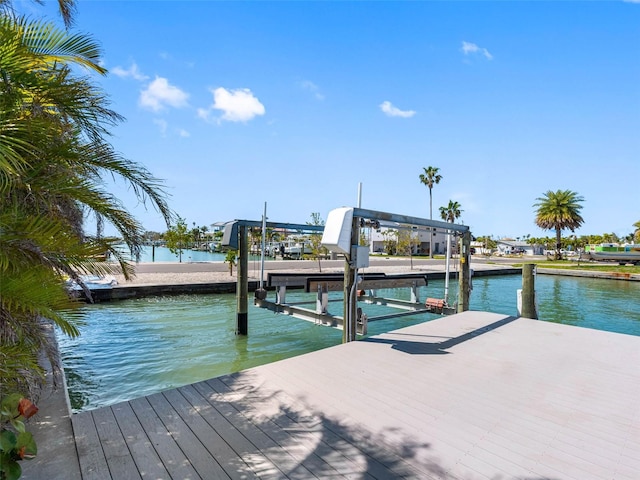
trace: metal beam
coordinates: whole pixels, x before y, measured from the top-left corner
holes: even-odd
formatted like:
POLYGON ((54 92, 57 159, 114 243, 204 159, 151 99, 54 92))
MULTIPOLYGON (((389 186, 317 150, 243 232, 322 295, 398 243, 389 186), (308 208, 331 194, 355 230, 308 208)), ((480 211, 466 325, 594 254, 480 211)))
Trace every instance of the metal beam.
POLYGON ((412 225, 429 227, 446 230, 452 230, 463 233, 469 231, 469 227, 465 225, 460 225, 442 221, 425 219, 423 218, 364 209, 358 208, 353 208, 353 216, 366 219, 375 220, 382 222, 390 222, 382 226, 393 228, 395 223, 399 228, 408 225, 412 225))
MULTIPOLYGON (((238 250, 238 227, 242 226, 247 227, 262 227, 263 223, 261 220, 235 220, 225 223, 221 245, 238 250)), ((322 233, 324 229, 324 225, 311 225, 276 222, 266 221, 266 228, 278 228, 306 233, 309 232, 318 232, 322 233)))

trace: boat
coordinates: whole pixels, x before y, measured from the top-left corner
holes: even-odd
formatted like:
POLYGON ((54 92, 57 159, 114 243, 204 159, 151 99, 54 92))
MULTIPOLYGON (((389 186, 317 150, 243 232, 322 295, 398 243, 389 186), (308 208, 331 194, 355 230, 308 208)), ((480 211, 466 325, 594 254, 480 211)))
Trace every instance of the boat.
POLYGON ((584 255, 591 260, 604 261, 613 261, 621 264, 632 263, 635 265, 640 265, 640 244, 625 244, 621 245, 616 243, 602 243, 600 244, 592 244, 586 245, 584 255))
MULTIPOLYGON (((117 285, 118 283, 115 277, 111 275, 102 276, 100 275, 81 275, 80 279, 89 290, 111 288, 117 285)), ((74 290, 83 290, 79 283, 69 278, 66 282, 69 289, 74 290)))
POLYGON ((305 254, 311 254, 313 250, 311 244, 305 240, 300 241, 294 241, 289 245, 285 247, 285 256, 292 258, 300 259, 305 254))
POLYGON ((289 236, 279 242, 274 242, 269 244, 266 248, 266 255, 274 257, 281 256, 284 258, 298 259, 302 258, 305 254, 310 254, 313 252, 313 248, 309 239, 303 236, 289 236))

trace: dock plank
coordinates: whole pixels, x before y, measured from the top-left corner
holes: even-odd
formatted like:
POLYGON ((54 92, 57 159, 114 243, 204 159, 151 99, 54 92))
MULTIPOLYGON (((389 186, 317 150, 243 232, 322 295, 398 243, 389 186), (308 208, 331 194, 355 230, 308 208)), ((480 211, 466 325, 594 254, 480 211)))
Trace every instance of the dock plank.
POLYGON ((227 417, 243 434, 287 476, 291 478, 322 478, 315 475, 313 471, 307 467, 304 456, 300 456, 299 446, 291 444, 285 448, 274 440, 263 430, 264 426, 253 422, 243 414, 245 403, 243 399, 244 395, 236 391, 229 391, 219 379, 211 379, 206 382, 209 387, 219 395, 215 405, 218 410, 223 411, 227 417))
POLYGON ((111 409, 122 433, 130 453, 143 479, 160 479, 171 478, 169 474, 142 425, 135 414, 129 402, 123 402, 112 406, 111 409))
POLYGON ((111 408, 104 408, 93 411, 93 418, 96 428, 104 453, 111 476, 123 480, 140 480, 141 476, 133 459, 129 451, 111 408))
POLYGON ((217 410, 206 398, 211 398, 211 402, 215 403, 213 390, 204 382, 199 383, 179 388, 181 392, 198 411, 200 415, 229 445, 238 455, 237 463, 241 469, 244 464, 259 477, 285 478, 283 473, 266 456, 259 454, 259 449, 246 438, 226 417, 223 413, 217 410))
POLYGON ((176 411, 168 400, 164 393, 158 393, 147 397, 149 402, 158 415, 173 439, 183 452, 188 455, 189 462, 202 478, 213 479, 223 479, 225 480, 230 478, 214 457, 209 452, 195 435, 176 411))
POLYGON ((183 389, 176 389, 164 392, 164 396, 179 415, 184 424, 190 428, 193 433, 207 450, 211 456, 221 467, 227 476, 233 479, 241 479, 258 478, 256 474, 250 470, 249 466, 241 460, 241 456, 234 450, 229 445, 203 417, 198 407, 194 407, 183 395, 183 389))
POLYGON ((290 453, 294 458, 311 471, 319 478, 343 478, 342 474, 323 459, 330 449, 325 445, 314 441, 308 430, 302 425, 294 421, 285 414, 289 411, 290 406, 280 402, 274 403, 253 388, 236 387, 233 383, 226 383, 221 380, 216 386, 217 391, 222 394, 241 391, 243 396, 243 404, 242 414, 254 424, 258 424, 260 429, 279 445, 290 453), (266 416, 268 411, 273 413, 266 416))
POLYGON ((164 467, 168 472, 171 478, 178 478, 186 480, 198 480, 202 478, 196 471, 189 459, 176 442, 172 436, 172 432, 168 430, 151 405, 147 397, 143 397, 129 402, 140 423, 163 463, 164 467))
POLYGON ((83 413, 72 416, 72 422, 77 451, 80 464, 81 473, 83 480, 102 480, 105 478, 111 478, 107 462, 97 431, 92 412, 83 412, 83 413))

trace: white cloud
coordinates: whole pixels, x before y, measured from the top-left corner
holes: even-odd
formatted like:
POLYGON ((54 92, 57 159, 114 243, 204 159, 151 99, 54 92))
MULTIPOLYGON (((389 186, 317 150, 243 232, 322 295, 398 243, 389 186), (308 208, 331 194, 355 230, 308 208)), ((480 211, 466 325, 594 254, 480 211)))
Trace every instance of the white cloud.
POLYGON ((303 80, 305 81, 300 82, 300 87, 304 90, 311 92, 317 100, 324 100, 325 96, 321 93, 319 87, 315 84, 312 82, 308 80, 303 80))
POLYGON ((486 48, 482 48, 475 44, 470 42, 462 41, 462 45, 461 50, 465 56, 472 55, 481 55, 488 59, 492 61, 493 57, 491 54, 486 48))
POLYGON ((186 138, 190 137, 190 133, 187 131, 183 129, 178 129, 178 135, 181 137, 186 138))
POLYGON ((157 77, 141 93, 139 102, 142 107, 147 108, 154 111, 158 111, 167 106, 179 108, 187 105, 188 94, 177 87, 169 84, 167 78, 157 77))
POLYGON ((388 116, 392 117, 396 117, 409 118, 415 116, 416 112, 412 110, 407 110, 405 111, 401 110, 394 106, 389 101, 385 101, 380 105, 380 109, 388 116))
POLYGON ((132 63, 128 69, 125 69, 119 66, 114 67, 111 71, 114 74, 119 77, 124 78, 130 77, 138 81, 146 81, 149 77, 140 72, 136 63, 132 63))
POLYGON ((265 114, 265 107, 253 94, 250 89, 240 89, 230 90, 220 87, 212 91, 214 98, 214 104, 208 109, 198 109, 197 116, 208 121, 212 109, 221 110, 223 113, 219 120, 235 122, 245 122, 254 118, 265 114))

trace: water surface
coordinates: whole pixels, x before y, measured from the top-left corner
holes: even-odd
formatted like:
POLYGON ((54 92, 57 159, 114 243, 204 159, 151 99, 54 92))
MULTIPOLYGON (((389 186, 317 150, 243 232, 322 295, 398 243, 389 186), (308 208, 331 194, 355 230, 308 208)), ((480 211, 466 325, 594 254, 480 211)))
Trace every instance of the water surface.
MULTIPOLYGON (((160 262, 179 262, 180 258, 178 254, 174 254, 167 247, 159 247, 145 246, 142 250, 141 255, 138 261, 143 263, 160 262)), ((185 249, 182 252, 182 263, 197 262, 224 261, 226 257, 225 253, 185 249)), ((249 261, 260 260, 260 255, 249 255, 249 261)), ((266 262, 274 259, 273 258, 265 257, 266 262)))
MULTIPOLYGON (((249 335, 245 337, 235 335, 236 295, 182 295, 166 297, 153 297, 83 306, 86 324, 81 327, 81 336, 75 339, 58 336, 73 409, 77 411, 111 404, 339 344, 342 337, 342 331, 249 306, 249 335)), ((541 320, 640 336, 640 283, 622 281, 537 275, 536 282, 539 316, 541 320)), ((471 309, 516 316, 516 290, 521 287, 521 275, 474 278, 470 304, 471 309)), ((400 318, 370 322, 369 336, 437 318, 435 314, 421 314, 400 318)), ((434 281, 420 290, 421 298, 442 296, 443 282, 434 281)), ((308 300, 310 309, 314 307, 315 295, 292 291, 287 293, 287 302, 308 300)), ((370 317, 395 311, 391 308, 359 304, 370 317)), ((341 293, 331 293, 330 313, 342 315, 341 293)), ((408 299, 409 289, 378 291, 383 296, 408 299)))

